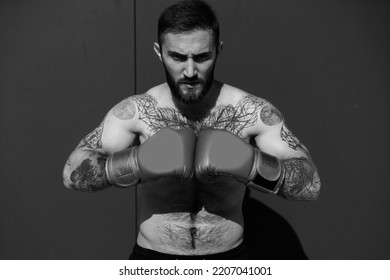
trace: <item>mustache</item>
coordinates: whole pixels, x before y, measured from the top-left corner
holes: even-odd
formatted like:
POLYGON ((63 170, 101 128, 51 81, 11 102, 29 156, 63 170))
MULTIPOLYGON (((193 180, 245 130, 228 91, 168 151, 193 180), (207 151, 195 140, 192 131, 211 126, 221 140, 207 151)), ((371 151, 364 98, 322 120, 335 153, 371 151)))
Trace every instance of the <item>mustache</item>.
POLYGON ((192 77, 194 78, 183 78, 178 80, 177 83, 178 84, 191 84, 202 83, 203 85, 204 81, 205 80, 200 79, 196 76, 192 77))

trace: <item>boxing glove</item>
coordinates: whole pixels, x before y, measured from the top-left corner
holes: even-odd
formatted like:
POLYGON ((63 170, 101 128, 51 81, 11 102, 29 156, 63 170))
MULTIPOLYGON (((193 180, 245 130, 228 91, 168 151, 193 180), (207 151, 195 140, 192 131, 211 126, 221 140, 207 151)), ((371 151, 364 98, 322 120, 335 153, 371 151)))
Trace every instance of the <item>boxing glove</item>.
POLYGON ((106 162, 106 172, 109 182, 115 186, 126 187, 132 186, 140 182, 151 181, 166 177, 173 177, 183 181, 190 180, 193 175, 193 162, 196 139, 195 133, 189 128, 178 130, 174 130, 168 127, 161 129, 139 146, 134 146, 109 156, 106 162))
POLYGON ((195 152, 195 161, 194 165, 196 178, 205 183, 209 183, 215 181, 220 176, 231 176, 253 188, 267 192, 277 193, 283 182, 284 176, 284 169, 279 159, 273 156, 263 152, 247 143, 236 135, 227 131, 207 128, 199 132, 195 152))

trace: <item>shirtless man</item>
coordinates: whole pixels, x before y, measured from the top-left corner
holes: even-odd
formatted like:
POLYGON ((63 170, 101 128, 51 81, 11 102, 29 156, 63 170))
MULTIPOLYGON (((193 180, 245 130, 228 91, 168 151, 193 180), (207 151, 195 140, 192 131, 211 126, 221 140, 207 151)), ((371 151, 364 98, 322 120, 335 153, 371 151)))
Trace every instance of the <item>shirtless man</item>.
POLYGON ((222 50, 222 44, 219 40, 219 25, 214 13, 208 5, 201 1, 181 1, 167 8, 160 16, 158 27, 158 43, 154 43, 154 48, 165 70, 167 82, 152 88, 143 94, 130 96, 112 108, 98 127, 84 138, 72 153, 64 168, 63 177, 65 186, 70 189, 92 192, 111 187, 138 187, 138 208, 139 232, 131 259, 249 259, 243 243, 244 227, 242 209, 244 193, 247 187, 289 199, 300 200, 316 200, 319 194, 320 182, 317 170, 305 147, 286 126, 283 116, 270 102, 229 85, 214 80, 214 70, 217 59, 222 50))

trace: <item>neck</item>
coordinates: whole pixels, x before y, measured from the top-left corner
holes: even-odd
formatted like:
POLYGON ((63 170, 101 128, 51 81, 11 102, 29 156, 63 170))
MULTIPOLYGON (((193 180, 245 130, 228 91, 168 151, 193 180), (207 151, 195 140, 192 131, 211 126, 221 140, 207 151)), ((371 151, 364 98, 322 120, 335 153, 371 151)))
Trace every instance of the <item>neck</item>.
POLYGON ((172 99, 177 109, 186 117, 191 120, 197 121, 202 119, 209 113, 211 109, 215 107, 216 102, 219 96, 221 89, 223 85, 221 82, 214 80, 210 88, 206 94, 202 99, 195 103, 187 104, 189 103, 184 103, 173 96, 172 95, 172 99))

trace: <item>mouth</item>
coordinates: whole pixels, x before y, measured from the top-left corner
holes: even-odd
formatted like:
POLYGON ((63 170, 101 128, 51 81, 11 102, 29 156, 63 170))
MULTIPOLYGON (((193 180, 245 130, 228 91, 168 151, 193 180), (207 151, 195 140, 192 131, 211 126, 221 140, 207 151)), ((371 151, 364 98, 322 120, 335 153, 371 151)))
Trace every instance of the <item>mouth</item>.
POLYGON ((202 84, 198 81, 196 82, 182 82, 181 84, 191 87, 194 87, 200 84, 202 84))
POLYGON ((185 87, 186 86, 189 88, 193 88, 197 85, 194 83, 185 83, 185 87))

